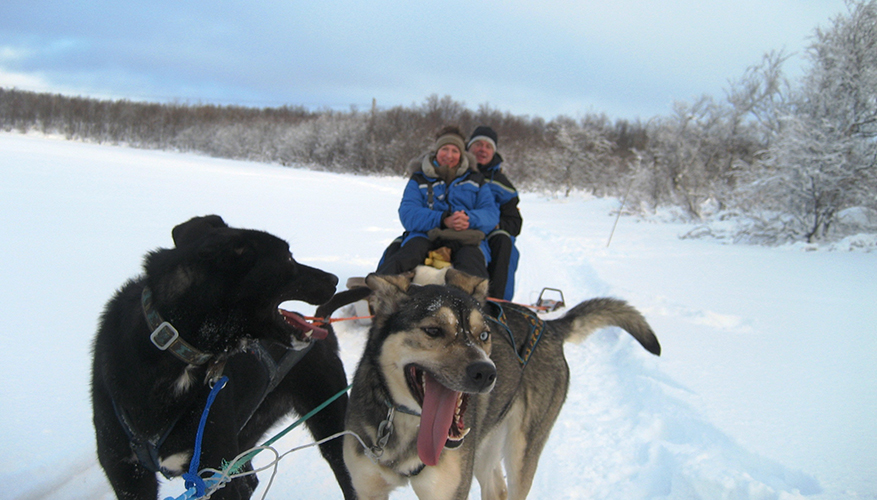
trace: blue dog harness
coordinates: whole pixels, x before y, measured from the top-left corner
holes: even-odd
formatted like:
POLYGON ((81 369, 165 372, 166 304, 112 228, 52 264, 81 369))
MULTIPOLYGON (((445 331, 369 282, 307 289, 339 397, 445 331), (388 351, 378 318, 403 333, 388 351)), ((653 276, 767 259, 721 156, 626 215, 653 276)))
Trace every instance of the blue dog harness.
POLYGON ((545 331, 546 323, 534 313, 525 307, 510 303, 505 303, 506 307, 524 316, 529 325, 529 332, 525 343, 519 348, 517 348, 517 343, 513 333, 508 324, 508 320, 503 305, 498 301, 488 299, 489 303, 496 309, 497 314, 493 315, 488 315, 487 318, 503 328, 507 333, 511 344, 517 358, 523 367, 526 366, 530 358, 541 339, 545 331))

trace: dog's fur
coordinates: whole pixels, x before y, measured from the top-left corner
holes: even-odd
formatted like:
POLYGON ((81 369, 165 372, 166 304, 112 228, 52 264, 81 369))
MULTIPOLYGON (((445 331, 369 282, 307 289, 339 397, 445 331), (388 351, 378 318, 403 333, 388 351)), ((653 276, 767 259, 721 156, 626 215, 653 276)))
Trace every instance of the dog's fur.
MULTIPOLYGON (((174 228, 175 248, 152 251, 144 258, 144 275, 125 284, 106 305, 94 343, 92 387, 93 413, 99 460, 119 499, 156 499, 158 492, 157 475, 138 460, 114 406, 125 414, 136 435, 156 438, 166 428, 172 429, 157 451, 163 474, 178 475, 186 471, 192 458, 196 432, 210 387, 205 381, 209 364, 195 366, 153 346, 141 302, 141 292, 147 285, 152 292, 153 308, 179 331, 180 337, 215 360, 228 359, 223 373, 230 379, 215 399, 204 433, 200 467, 217 468, 254 446, 270 426, 292 411, 305 414, 348 385, 334 333, 321 340, 310 340, 302 329, 303 323, 291 324, 278 312, 279 303, 293 299, 319 305, 332 297, 338 280, 334 275, 295 262, 285 241, 266 232, 228 227, 219 216, 196 217, 174 228), (275 359, 292 346, 313 341, 311 349, 265 398, 251 416, 245 404, 254 403, 253 392, 268 386, 268 376, 247 348, 259 341, 275 359)), ((342 431, 347 396, 338 399, 307 422, 308 429, 318 440, 342 431)), ((355 497, 343 460, 341 439, 320 446, 348 500, 355 497)), ((232 481, 212 495, 218 499, 248 499, 258 482, 252 474, 232 481)))
POLYGON ((510 305, 504 309, 514 336, 514 348, 508 332, 486 316, 487 281, 448 269, 445 285, 411 285, 410 276, 369 276, 366 281, 372 291, 370 300, 375 316, 364 353, 355 374, 345 427, 360 436, 367 448, 351 435, 345 436, 344 456, 360 500, 387 499, 391 490, 410 482, 420 499, 467 499, 473 474, 479 481, 483 499, 524 499, 529 492, 540 455, 567 394, 570 373, 563 352, 564 341, 580 341, 597 329, 613 325, 626 329, 651 353, 660 354, 659 343, 642 315, 623 301, 605 298, 589 300, 573 308, 562 318, 546 322, 543 335, 525 367, 516 356, 532 330, 524 313, 510 305), (377 439, 382 422, 385 437, 387 427, 393 428, 383 446, 377 439), (454 399, 462 410, 461 418, 452 417, 454 399), (404 412, 407 408, 423 413, 422 417, 404 412), (446 406, 429 393, 450 404, 450 410, 442 411, 446 406), (387 409, 395 408, 391 420, 387 409), (502 478, 504 462, 507 482, 502 478))

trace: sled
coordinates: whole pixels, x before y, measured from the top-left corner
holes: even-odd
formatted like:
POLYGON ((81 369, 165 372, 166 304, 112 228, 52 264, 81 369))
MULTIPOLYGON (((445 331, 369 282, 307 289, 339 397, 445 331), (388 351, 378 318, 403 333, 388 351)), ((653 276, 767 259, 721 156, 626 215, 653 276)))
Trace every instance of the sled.
MULTIPOLYGON (((539 313, 544 313, 553 312, 565 307, 565 299, 562 290, 556 288, 544 287, 541 291, 535 304, 524 306, 534 309, 539 313)), ((368 326, 372 323, 370 317, 372 314, 368 301, 364 299, 353 303, 355 317, 355 323, 360 326, 368 326)), ((345 285, 350 289, 367 286, 364 277, 350 277, 345 285)))
POLYGON ((566 306, 562 290, 556 288, 544 287, 540 293, 536 303, 532 306, 542 312, 552 312, 566 306), (555 298, 548 298, 545 296, 546 292, 552 292, 556 293, 555 298))

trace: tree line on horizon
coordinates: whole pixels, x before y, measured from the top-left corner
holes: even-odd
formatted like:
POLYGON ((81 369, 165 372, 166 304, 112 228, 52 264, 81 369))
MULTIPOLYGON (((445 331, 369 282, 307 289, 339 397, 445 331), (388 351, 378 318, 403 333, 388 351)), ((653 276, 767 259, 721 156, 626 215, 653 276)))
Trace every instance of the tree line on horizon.
POLYGON ((786 242, 827 240, 859 232, 877 232, 877 0, 845 0, 847 11, 830 20, 828 28, 815 30, 807 54, 809 65, 803 77, 793 82, 785 77, 781 68, 790 55, 772 51, 730 85, 723 100, 705 95, 691 102, 676 102, 671 113, 645 121, 612 120, 601 114, 588 114, 578 119, 562 116, 551 119, 514 115, 481 104, 475 111, 448 96, 429 95, 422 104, 379 109, 375 101, 368 111, 309 110, 299 106, 268 108, 102 100, 0 88, 0 126, 2 130, 64 135, 67 139, 197 153, 226 158, 304 166, 327 171, 373 175, 403 175, 408 161, 427 149, 442 126, 456 123, 465 133, 482 124, 496 129, 505 170, 520 190, 547 191, 568 195, 573 189, 622 198, 628 211, 643 213, 674 206, 693 221, 734 218, 739 222, 733 240, 769 244, 786 242))

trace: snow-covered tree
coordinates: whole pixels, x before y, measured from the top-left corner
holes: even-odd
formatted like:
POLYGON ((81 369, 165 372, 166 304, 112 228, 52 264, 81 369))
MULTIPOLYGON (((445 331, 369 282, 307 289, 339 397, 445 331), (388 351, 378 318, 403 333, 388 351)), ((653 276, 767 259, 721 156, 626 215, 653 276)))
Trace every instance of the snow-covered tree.
POLYGON ((607 182, 613 182, 607 172, 617 172, 618 159, 612 157, 613 144, 606 136, 604 127, 585 120, 580 124, 567 117, 559 117, 549 125, 548 131, 551 141, 551 148, 544 152, 540 162, 543 166, 543 174, 548 178, 550 183, 564 190, 567 197, 573 189, 586 189, 598 194, 603 194, 608 187, 607 182))
POLYGON ((646 192, 634 193, 641 203, 646 201, 654 206, 670 204, 682 207, 692 219, 701 219, 704 202, 717 200, 718 194, 726 190, 730 151, 728 145, 730 134, 727 108, 718 104, 709 96, 704 96, 692 104, 681 102, 674 103, 674 115, 658 120, 650 130, 650 140, 637 174, 637 185, 646 192))
POLYGON ((769 210, 788 222, 782 225, 789 236, 811 241, 827 237, 838 213, 846 208, 861 207, 877 208, 877 79, 877 0, 846 0, 848 14, 835 17, 827 29, 817 29, 808 53, 811 64, 797 91, 793 93, 787 106, 778 108, 785 112, 770 129, 774 134, 766 159, 758 163, 748 191, 751 208, 769 210))

